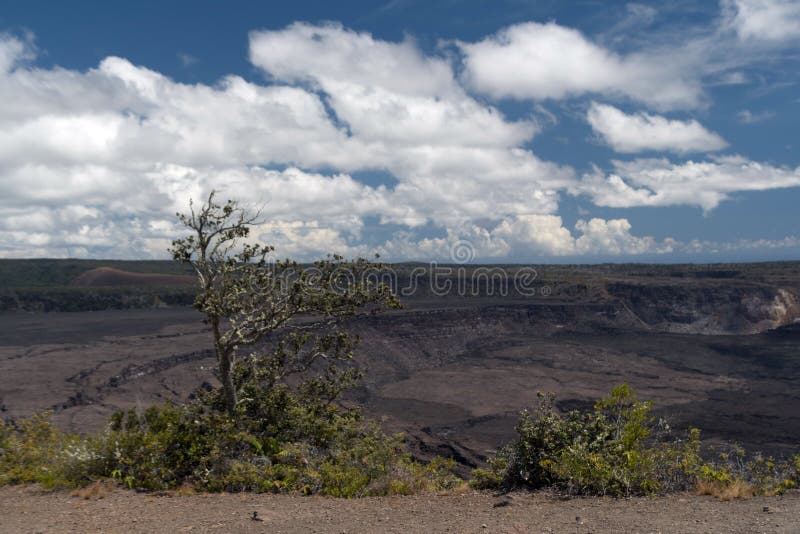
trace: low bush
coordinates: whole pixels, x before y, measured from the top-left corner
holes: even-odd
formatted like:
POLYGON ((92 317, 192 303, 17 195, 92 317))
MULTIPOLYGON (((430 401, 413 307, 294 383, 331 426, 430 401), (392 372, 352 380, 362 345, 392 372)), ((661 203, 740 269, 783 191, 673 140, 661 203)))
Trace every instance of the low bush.
POLYGON ((696 490, 698 494, 714 495, 724 500, 735 498, 745 498, 755 495, 777 495, 797 487, 800 482, 800 453, 787 460, 779 461, 772 457, 759 454, 748 454, 743 448, 736 446, 727 446, 725 450, 711 455, 711 459, 700 468, 696 490))
POLYGON ((90 480, 84 477, 85 473, 97 469, 99 457, 87 442, 75 435, 62 433, 51 424, 49 419, 50 413, 46 412, 16 422, 13 426, 0 420, 0 485, 36 482, 47 488, 68 485, 84 484, 90 480))
POLYGON ((552 396, 540 394, 538 405, 531 411, 523 411, 516 428, 519 437, 489 460, 489 468, 473 470, 473 486, 480 488, 553 488, 571 495, 605 495, 622 496, 658 494, 696 489, 699 493, 719 495, 775 494, 796 485, 800 469, 800 457, 777 465, 774 460, 757 456, 752 461, 744 461, 744 452, 739 450, 736 460, 729 453, 707 463, 701 455, 700 430, 690 429, 685 436, 677 437, 665 422, 651 415, 652 403, 638 401, 634 391, 625 384, 613 389, 608 396, 598 401, 591 412, 571 411, 563 415, 555 409, 552 396))
POLYGON ((288 395, 284 396, 293 420, 284 426, 292 432, 275 433, 272 425, 243 419, 237 422, 207 405, 208 399, 183 406, 152 407, 141 413, 133 411, 116 413, 104 433, 84 438, 58 431, 44 414, 17 421, 14 425, 0 424, 0 485, 33 482, 49 487, 81 487, 101 479, 113 479, 128 488, 158 490, 190 487, 205 491, 224 491, 285 492, 349 497, 414 493, 446 490, 462 483, 451 472, 453 461, 440 459, 425 465, 414 460, 407 451, 401 436, 388 436, 375 425, 364 422, 356 412, 330 406, 324 416, 309 413, 288 395), (307 434, 285 439, 302 427, 307 434), (263 425, 269 432, 258 432, 257 427, 263 425))
MULTIPOLYGON (((454 489, 464 483, 452 473, 454 461, 438 458, 426 465, 412 459, 400 435, 386 435, 376 424, 364 421, 356 411, 278 387, 244 400, 239 417, 231 418, 220 408, 219 390, 199 395, 191 403, 179 406, 154 406, 140 413, 133 411, 115 413, 105 431, 87 438, 58 431, 45 413, 11 423, 0 422, 0 485, 33 482, 48 487, 99 487, 96 482, 113 479, 125 487, 146 490, 260 492, 317 494, 340 497, 410 494, 454 489)), ((623 384, 595 404, 593 411, 558 413, 551 395, 541 395, 535 409, 522 412, 516 428, 519 437, 488 460, 488 467, 474 470, 471 486, 484 489, 551 488, 570 495, 647 496, 685 490, 726 500, 782 493, 800 484, 800 454, 785 462, 730 446, 722 451, 701 450, 700 432, 694 428, 678 438, 664 421, 651 416, 651 403, 638 401, 633 390, 623 384)))

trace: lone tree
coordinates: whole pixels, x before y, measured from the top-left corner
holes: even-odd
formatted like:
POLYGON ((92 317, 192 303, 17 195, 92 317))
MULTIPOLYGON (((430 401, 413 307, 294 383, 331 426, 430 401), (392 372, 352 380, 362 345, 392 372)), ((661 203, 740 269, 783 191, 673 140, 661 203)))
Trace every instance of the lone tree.
POLYGON ((341 328, 342 321, 361 313, 373 313, 387 307, 400 307, 388 286, 379 282, 383 266, 363 259, 346 261, 340 256, 330 256, 307 267, 292 261, 268 261, 272 246, 247 242, 252 226, 257 223, 258 214, 249 213, 233 200, 218 204, 213 190, 204 204, 198 208, 190 201, 190 213, 177 215, 182 224, 190 230, 190 235, 173 241, 170 250, 174 259, 191 265, 197 274, 201 289, 193 305, 205 315, 211 327, 225 409, 231 418, 247 410, 246 403, 254 393, 269 391, 279 385, 286 386, 290 377, 316 370, 319 374, 311 378, 294 380, 293 385, 304 394, 331 402, 358 377, 358 372, 351 368, 341 370, 353 357, 354 340, 341 328), (240 350, 268 340, 270 348, 266 354, 253 351, 244 362, 240 350))

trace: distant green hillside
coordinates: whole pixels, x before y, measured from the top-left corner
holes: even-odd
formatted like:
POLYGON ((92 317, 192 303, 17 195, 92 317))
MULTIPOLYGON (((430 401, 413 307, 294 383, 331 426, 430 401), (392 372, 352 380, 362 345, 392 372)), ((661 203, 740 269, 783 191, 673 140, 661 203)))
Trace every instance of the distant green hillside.
POLYGON ((24 311, 29 312, 51 312, 92 311, 110 309, 146 308, 169 306, 185 306, 193 304, 196 289, 188 287, 71 287, 70 282, 81 274, 99 267, 112 267, 126 272, 161 274, 192 274, 191 268, 171 261, 80 260, 75 259, 0 259, 0 312, 24 311))
POLYGON ((191 268, 170 260, 152 261, 100 260, 58 259, 0 259, 0 289, 35 288, 54 288, 68 286, 75 277, 87 271, 100 267, 111 267, 125 271, 141 273, 176 274, 193 274, 191 268))

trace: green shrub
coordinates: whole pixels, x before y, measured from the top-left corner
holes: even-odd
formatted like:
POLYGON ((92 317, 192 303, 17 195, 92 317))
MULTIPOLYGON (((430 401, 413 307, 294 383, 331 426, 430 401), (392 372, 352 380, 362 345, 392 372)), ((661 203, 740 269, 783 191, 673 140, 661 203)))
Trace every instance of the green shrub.
POLYGON ((87 438, 61 433, 51 425, 47 413, 20 420, 13 427, 0 422, 0 485, 33 482, 49 487, 85 485, 95 480, 110 478, 129 488, 152 490, 176 489, 187 484, 204 491, 225 491, 282 492, 350 497, 373 495, 404 494, 450 489, 461 481, 451 473, 453 461, 437 460, 425 466, 410 457, 400 436, 387 436, 376 425, 363 422, 355 411, 328 406, 324 412, 312 412, 290 393, 284 392, 282 414, 288 421, 279 432, 270 421, 240 418, 235 421, 222 412, 209 408, 208 402, 215 402, 213 395, 194 403, 182 406, 150 407, 141 414, 132 410, 115 414, 104 432, 87 438))
POLYGON ((0 420, 0 485, 24 483, 38 483, 45 487, 73 486, 87 482, 85 466, 94 467, 98 460, 96 453, 87 443, 76 436, 61 432, 52 425, 49 419, 50 413, 46 412, 19 421, 13 426, 0 420))
POLYGON ((701 467, 698 477, 698 492, 720 496, 730 493, 731 488, 745 488, 755 495, 777 495, 797 487, 800 482, 800 454, 782 462, 772 457, 759 454, 749 455, 743 448, 736 446, 729 446, 701 467))
POLYGON ((625 496, 657 494, 695 489, 699 494, 710 494, 724 499, 745 497, 756 494, 771 495, 779 494, 800 484, 800 454, 783 463, 759 454, 749 456, 741 447, 732 447, 707 461, 701 455, 700 430, 690 429, 684 438, 676 438, 663 420, 651 416, 652 403, 638 401, 633 390, 624 384, 613 389, 608 396, 596 402, 593 411, 584 413, 575 410, 562 415, 554 408, 552 395, 539 394, 539 404, 531 411, 523 411, 516 428, 519 437, 488 461, 488 467, 474 470, 471 484, 478 488, 553 488, 569 494, 625 496))
POLYGON ((562 415, 553 407, 553 396, 540 394, 538 406, 532 411, 523 411, 516 428, 519 437, 491 460, 488 469, 475 470, 473 484, 478 487, 518 487, 539 488, 550 487, 571 494, 609 495, 620 496, 651 494, 687 489, 693 486, 701 465, 699 431, 693 430, 683 439, 675 439, 664 422, 656 420, 651 414, 651 403, 638 401, 632 389, 625 384, 613 389, 610 395, 598 401, 592 412, 571 411, 562 415))

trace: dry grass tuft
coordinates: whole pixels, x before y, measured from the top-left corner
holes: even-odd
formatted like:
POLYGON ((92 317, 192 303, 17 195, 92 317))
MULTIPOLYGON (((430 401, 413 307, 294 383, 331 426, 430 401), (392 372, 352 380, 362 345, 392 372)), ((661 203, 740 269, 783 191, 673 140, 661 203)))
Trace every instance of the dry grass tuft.
POLYGON ((723 501, 727 501, 735 499, 747 499, 753 497, 756 492, 753 486, 741 480, 736 480, 729 482, 709 481, 701 480, 697 482, 695 493, 698 495, 711 495, 723 501))
POLYGON ((181 486, 174 490, 174 494, 177 496, 188 496, 197 494, 197 488, 192 484, 188 482, 184 482, 181 486))
POLYGON ((81 498, 85 500, 99 500, 109 495, 110 491, 108 484, 102 481, 97 481, 83 488, 79 488, 71 492, 70 496, 81 498))
POLYGON ((437 492, 437 494, 442 495, 469 495, 475 493, 475 489, 470 485, 468 481, 461 481, 449 489, 437 492))

